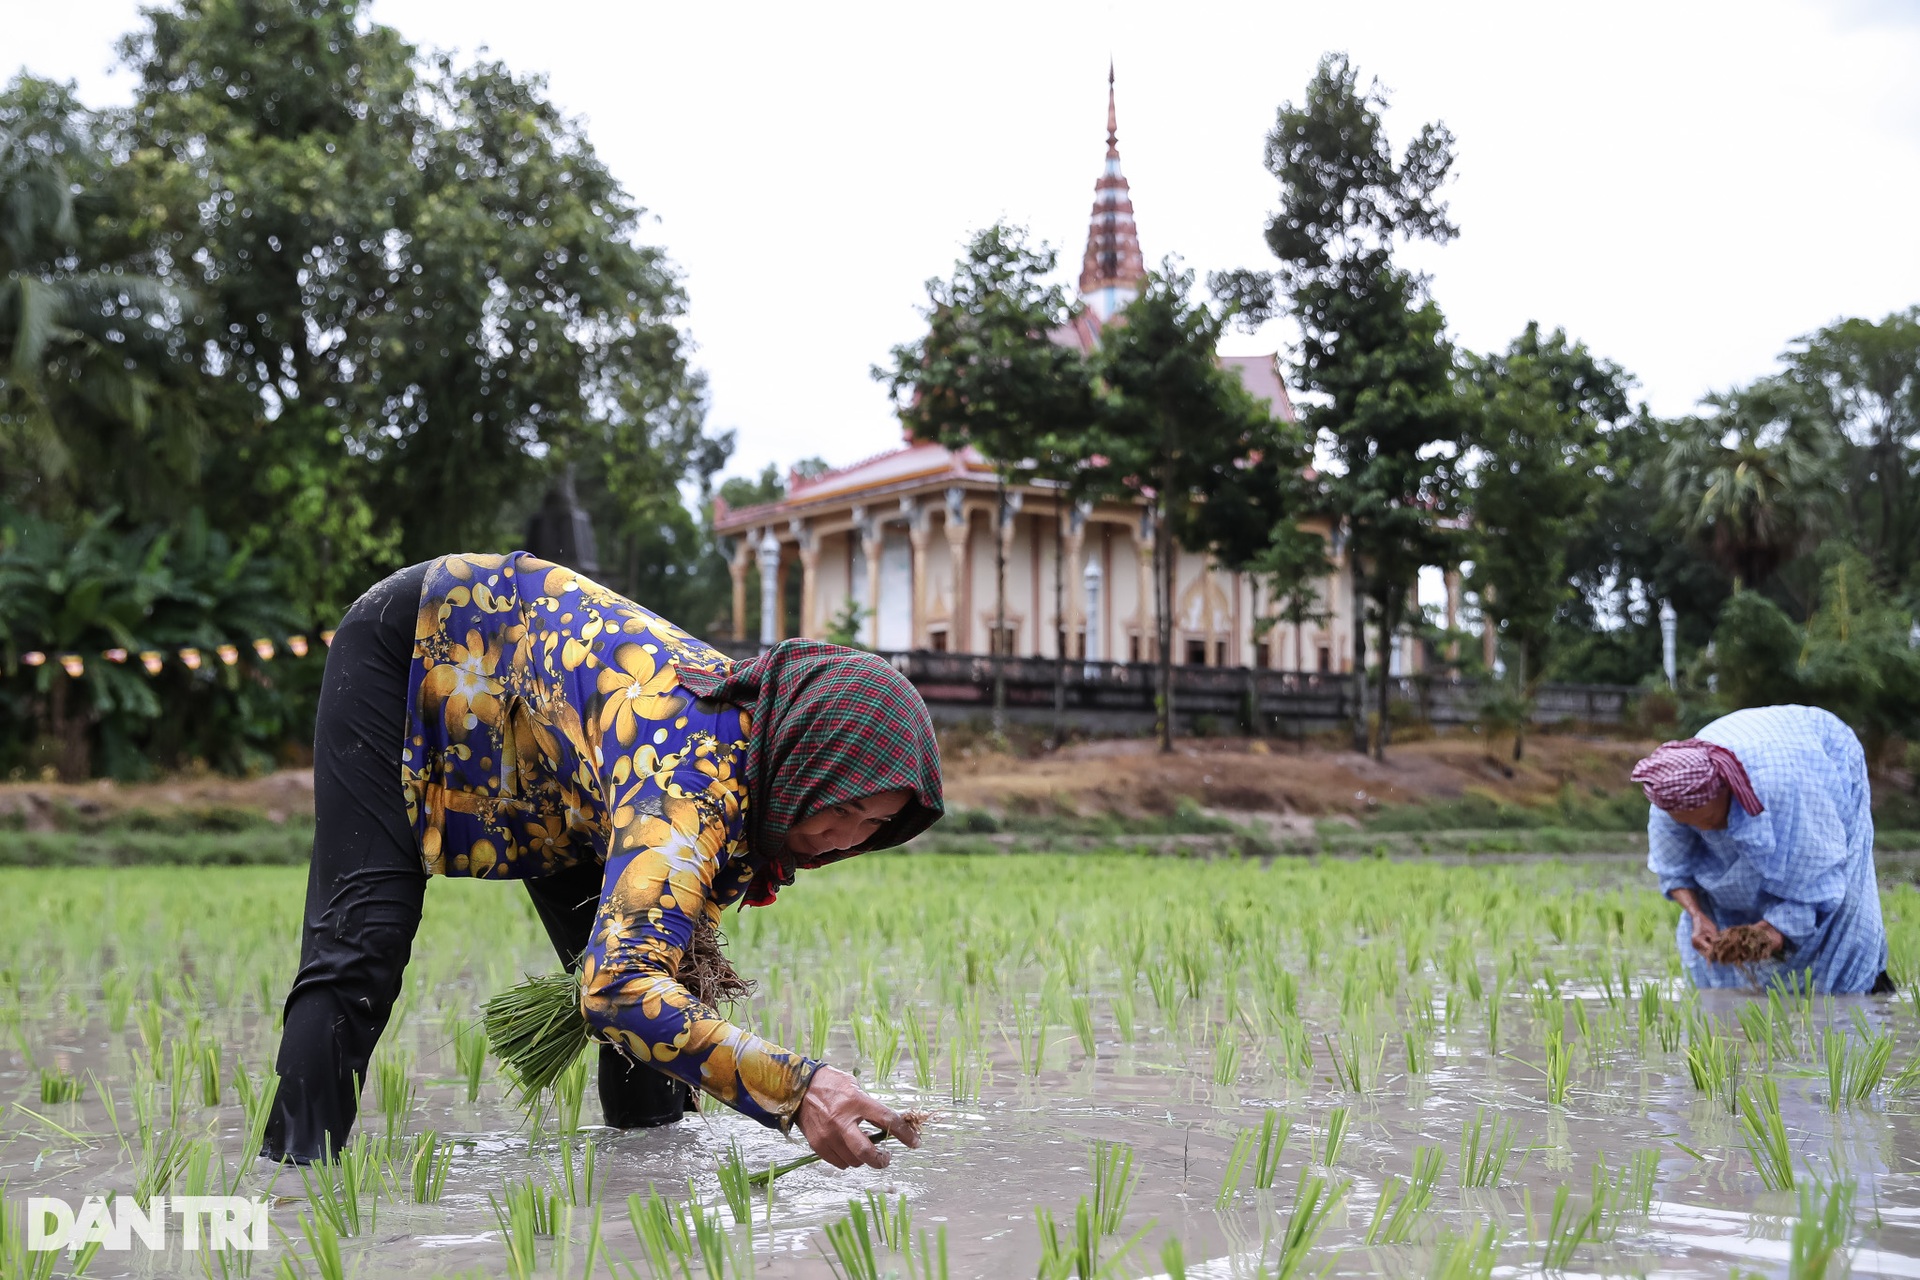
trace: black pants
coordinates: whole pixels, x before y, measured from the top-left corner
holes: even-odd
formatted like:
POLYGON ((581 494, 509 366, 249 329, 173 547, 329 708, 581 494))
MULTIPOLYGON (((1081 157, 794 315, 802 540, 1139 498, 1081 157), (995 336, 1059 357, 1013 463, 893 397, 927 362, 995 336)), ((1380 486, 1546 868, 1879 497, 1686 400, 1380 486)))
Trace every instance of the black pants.
MULTIPOLYGON (((328 652, 315 725, 314 762, 315 835, 306 897, 300 967, 284 1005, 284 1027, 275 1066, 281 1078, 260 1155, 305 1164, 343 1149, 357 1115, 359 1085, 400 992, 428 881, 399 786, 406 710, 406 685, 425 564, 400 570, 367 591, 347 612, 328 652)), ((672 1123, 693 1106, 687 1085, 652 1068, 630 1063, 610 1046, 601 1045, 598 1078, 605 1123, 620 1129, 672 1123)), ((602 867, 590 860, 569 870, 524 882, 562 964, 572 965, 588 942, 601 891, 602 867)))

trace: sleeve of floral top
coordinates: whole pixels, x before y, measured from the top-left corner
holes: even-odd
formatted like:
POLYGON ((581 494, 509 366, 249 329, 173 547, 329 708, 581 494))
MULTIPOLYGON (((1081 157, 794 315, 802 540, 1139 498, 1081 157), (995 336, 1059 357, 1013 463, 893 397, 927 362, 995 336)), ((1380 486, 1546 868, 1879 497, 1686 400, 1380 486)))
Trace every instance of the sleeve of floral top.
POLYGON ((583 1008, 592 1033, 770 1127, 787 1130, 819 1062, 774 1044, 726 1021, 715 1008, 696 1000, 675 978, 699 913, 719 918, 712 885, 725 868, 727 847, 741 819, 737 806, 714 804, 715 778, 689 764, 668 774, 645 774, 616 798, 600 908, 583 961, 583 1008))

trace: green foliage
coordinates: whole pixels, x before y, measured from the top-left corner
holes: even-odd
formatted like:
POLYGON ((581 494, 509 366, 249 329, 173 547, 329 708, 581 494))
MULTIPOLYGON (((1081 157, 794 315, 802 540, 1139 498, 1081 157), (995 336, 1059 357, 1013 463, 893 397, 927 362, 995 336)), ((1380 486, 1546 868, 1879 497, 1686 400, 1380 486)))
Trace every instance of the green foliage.
MULTIPOLYGON (((328 628, 367 584, 402 564, 452 550, 504 550, 555 475, 572 473, 599 533, 604 582, 699 628, 719 614, 729 585, 709 527, 681 497, 683 483, 704 493, 732 448, 731 435, 705 431, 705 385, 688 363, 684 291, 665 253, 636 239, 643 212, 616 183, 581 130, 547 99, 544 84, 494 63, 430 59, 341 0, 190 0, 150 10, 119 50, 136 86, 129 110, 90 113, 69 89, 22 75, 0 93, 0 488, 11 526, 38 519, 59 539, 209 540, 253 566, 243 605, 224 598, 203 605, 225 642, 328 628)), ((72 689, 84 744, 58 766, 126 774, 195 757, 230 770, 266 763, 271 748, 307 737, 314 680, 275 664, 273 684, 226 674, 220 700, 187 680, 72 689)), ((21 705, 10 688, 0 764, 36 764, 21 726, 47 731, 48 707, 21 705)))
MULTIPOLYGON (((1356 591, 1371 600, 1383 655, 1403 620, 1421 565, 1453 562, 1445 519, 1456 509, 1457 462, 1472 419, 1467 400, 1456 391, 1453 352, 1443 333, 1444 319, 1417 276, 1393 262, 1396 244, 1419 238, 1443 244, 1457 233, 1437 195, 1452 165, 1453 137, 1443 124, 1426 123, 1396 158, 1385 133, 1386 94, 1375 83, 1362 90, 1358 72, 1343 55, 1324 55, 1301 104, 1283 103, 1267 144, 1266 165, 1280 183, 1282 209, 1267 225, 1268 244, 1281 264, 1276 279, 1238 272, 1215 279, 1216 290, 1235 298, 1255 320, 1272 311, 1274 284, 1283 287, 1303 334, 1295 373, 1299 386, 1316 397, 1302 412, 1302 423, 1337 464, 1324 483, 1327 507, 1343 522, 1356 591)), ((1355 713, 1356 746, 1367 734, 1365 707, 1355 713)), ((1383 752, 1388 728, 1383 719, 1375 749, 1383 752)), ((1383 706, 1386 663, 1378 663, 1383 706)), ((1364 662, 1355 662, 1355 679, 1364 682, 1364 662)))
POLYGON ((1741 592, 1726 603, 1716 635, 1714 669, 1719 677, 1718 702, 1727 709, 1794 701, 1824 707, 1848 722, 1862 738, 1872 758, 1877 758, 1891 739, 1920 731, 1920 654, 1910 646, 1912 615, 1895 604, 1875 581, 1865 557, 1843 545, 1824 549, 1817 607, 1804 625, 1795 623, 1776 602, 1754 591, 1741 592))

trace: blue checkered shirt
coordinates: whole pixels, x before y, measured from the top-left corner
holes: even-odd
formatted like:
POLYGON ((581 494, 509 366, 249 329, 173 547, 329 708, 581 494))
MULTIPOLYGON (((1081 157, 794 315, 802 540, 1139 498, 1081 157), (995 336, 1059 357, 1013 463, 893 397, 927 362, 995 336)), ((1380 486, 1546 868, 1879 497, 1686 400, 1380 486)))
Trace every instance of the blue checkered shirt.
POLYGON ((1742 987, 1808 972, 1819 991, 1842 994, 1866 992, 1886 966, 1887 948, 1872 857, 1871 797, 1862 747, 1847 725, 1827 711, 1806 706, 1786 705, 1741 710, 1711 722, 1694 736, 1727 748, 1741 761, 1764 810, 1749 816, 1736 798, 1730 802, 1726 829, 1706 832, 1678 823, 1656 806, 1650 809, 1648 867, 1658 876, 1663 893, 1690 887, 1720 928, 1767 920, 1789 941, 1783 957, 1756 966, 1752 977, 1738 967, 1712 964, 1692 949, 1690 920, 1682 913, 1677 933, 1680 954, 1691 978, 1699 987, 1742 987))

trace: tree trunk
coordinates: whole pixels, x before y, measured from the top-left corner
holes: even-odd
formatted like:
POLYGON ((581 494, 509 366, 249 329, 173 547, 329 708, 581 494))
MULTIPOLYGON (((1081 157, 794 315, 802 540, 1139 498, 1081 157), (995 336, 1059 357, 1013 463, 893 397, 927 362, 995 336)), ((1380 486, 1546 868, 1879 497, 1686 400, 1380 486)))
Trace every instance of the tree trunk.
POLYGON ((1512 759, 1517 762, 1522 760, 1528 713, 1527 682, 1528 677, 1527 648, 1524 640, 1515 646, 1515 685, 1518 696, 1518 713, 1516 720, 1512 759))
POLYGON ((1006 529, 1008 520, 1007 503, 1008 499, 1006 482, 1002 477, 997 484, 997 518, 994 530, 996 585, 996 627, 990 646, 992 656, 993 690, 992 732, 996 740, 1004 738, 1006 693, 1004 663, 1005 649, 1010 647, 1006 634, 1006 529))
POLYGON ((54 670, 45 705, 46 713, 43 730, 51 745, 54 765, 60 781, 70 783, 85 782, 90 775, 90 746, 87 733, 93 716, 84 712, 69 716, 67 711, 69 686, 75 682, 62 671, 54 670))
POLYGON ((1175 561, 1168 535, 1168 524, 1163 507, 1156 515, 1157 526, 1155 544, 1158 571, 1156 575, 1156 629, 1158 652, 1161 717, 1161 751, 1171 754, 1174 729, 1174 696, 1171 672, 1172 606, 1175 561))
POLYGON ((1378 718, 1373 754, 1376 761, 1384 762, 1385 750, 1390 738, 1390 707, 1391 657, 1393 633, 1398 620, 1393 606, 1394 594, 1390 587, 1382 594, 1379 639, 1380 656, 1376 713, 1378 718))
POLYGON ((1349 558, 1352 586, 1354 635, 1353 676, 1352 750, 1365 755, 1370 747, 1367 708, 1365 621, 1366 596, 1356 554, 1350 549, 1349 558))

